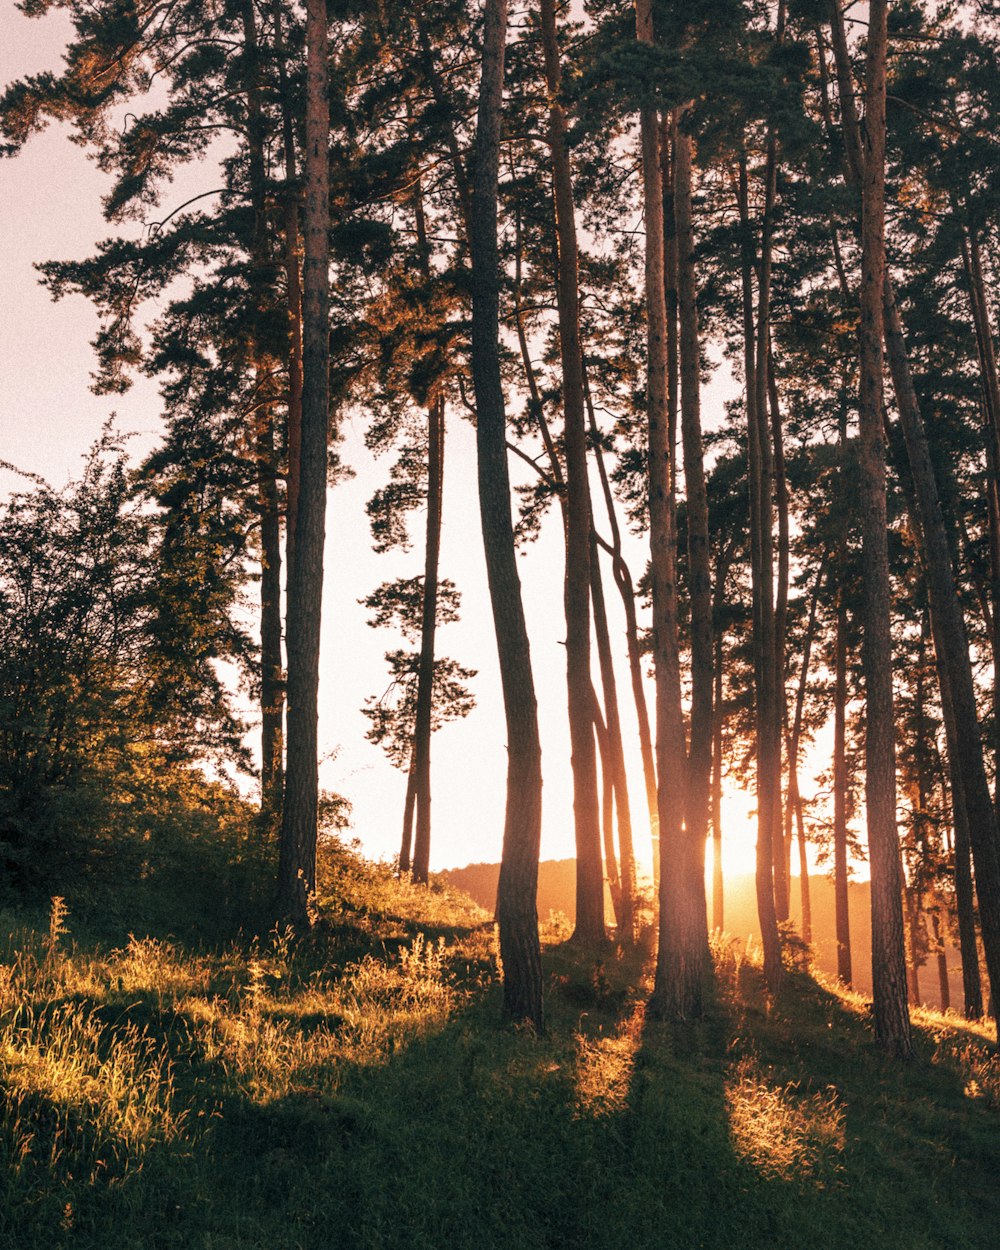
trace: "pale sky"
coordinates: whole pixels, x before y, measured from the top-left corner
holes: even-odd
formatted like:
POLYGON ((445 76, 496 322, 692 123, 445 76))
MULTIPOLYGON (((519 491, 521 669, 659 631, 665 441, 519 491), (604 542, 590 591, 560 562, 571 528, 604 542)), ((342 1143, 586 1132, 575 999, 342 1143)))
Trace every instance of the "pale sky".
MULTIPOLYGON (((60 485, 74 474, 109 413, 116 410, 120 429, 134 431, 137 456, 154 444, 159 426, 156 384, 140 378, 125 397, 95 397, 88 389, 96 318, 87 300, 74 296, 54 305, 36 280, 35 262, 88 256, 98 240, 112 233, 99 212, 107 181, 58 125, 31 140, 20 158, 0 164, 0 278, 4 297, 0 312, 0 458, 60 485)), ((359 710, 366 696, 383 692, 388 680, 382 654, 400 643, 388 632, 369 629, 359 600, 383 580, 420 573, 422 515, 414 515, 412 552, 375 557, 371 551, 364 502, 388 474, 388 463, 373 462, 363 445, 362 419, 345 419, 343 457, 357 475, 330 493, 320 705, 321 783, 347 796, 354 805, 353 831, 370 855, 390 857, 397 852, 405 779, 364 736, 368 723, 359 710)), ((467 720, 446 726, 433 737, 432 754, 433 814, 432 869, 500 858, 506 767, 502 709, 476 502, 474 433, 457 412, 449 415, 441 573, 455 582, 463 594, 462 620, 439 631, 440 651, 479 671, 472 685, 479 705, 467 720)), ((562 858, 574 854, 566 706, 561 537, 554 517, 520 561, 540 709, 544 771, 543 858, 562 858)), ((69 25, 63 12, 29 22, 10 1, 0 0, 0 82, 57 66, 69 25)), ((613 642, 617 641, 618 676, 638 855, 649 861, 648 828, 625 655, 624 619, 609 576, 607 594, 613 642)), ((734 872, 752 871, 754 833, 748 797, 734 793, 727 798, 726 864, 734 872)), ((165 196, 166 210, 212 185, 210 170, 187 169, 165 196)), ((718 377, 703 398, 705 426, 717 423, 733 383, 718 377)), ((635 543, 628 556, 637 577, 646 558, 644 544, 635 543)), ((0 491, 18 488, 17 478, 0 471, 0 491)), ((518 481, 522 468, 514 461, 511 475, 518 481)))

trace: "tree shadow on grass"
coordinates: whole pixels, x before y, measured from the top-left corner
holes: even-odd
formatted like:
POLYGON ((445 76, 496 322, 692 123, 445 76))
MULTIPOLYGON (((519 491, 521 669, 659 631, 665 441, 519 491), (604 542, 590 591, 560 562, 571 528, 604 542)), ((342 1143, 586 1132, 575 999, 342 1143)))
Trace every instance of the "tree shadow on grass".
MULTIPOLYGON (((265 1250, 571 1250, 592 1246, 623 1250, 839 1247, 864 1239, 901 1250, 994 1245, 996 1145, 996 1116, 963 1093, 961 1062, 943 1053, 940 1041, 922 1037, 916 1065, 890 1065, 873 1050, 864 1018, 834 993, 799 975, 777 1006, 768 1002, 755 967, 722 970, 702 1020, 687 1025, 646 1022, 641 969, 560 949, 546 953, 549 1027, 544 1038, 500 1023, 498 988, 469 990, 447 1019, 405 1035, 390 1034, 361 1060, 290 1071, 280 1094, 257 1094, 178 1053, 192 1117, 182 1138, 150 1144, 139 1171, 122 1182, 75 1188, 69 1225, 58 1188, 39 1196, 31 1216, 38 1231, 9 1223, 9 1245, 28 1250, 69 1246, 265 1250)), ((183 1030, 151 995, 108 1025, 138 1024, 178 1048, 183 1030)), ((340 1029, 343 1020, 315 1020, 275 1002, 265 1016, 307 1037, 318 1028, 340 1029)))

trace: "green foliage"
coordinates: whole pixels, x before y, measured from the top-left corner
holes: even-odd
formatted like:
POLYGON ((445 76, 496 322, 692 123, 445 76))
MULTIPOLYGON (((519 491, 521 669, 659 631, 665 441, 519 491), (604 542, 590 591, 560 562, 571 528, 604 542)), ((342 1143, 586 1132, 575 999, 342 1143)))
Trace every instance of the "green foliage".
MULTIPOLYGON (((195 646, 181 654, 164 645, 161 621, 192 592, 192 580, 166 578, 157 520, 134 497, 123 448, 109 428, 86 459, 83 476, 59 493, 44 483, 10 497, 0 511, 0 853, 7 878, 22 884, 49 884, 65 891, 73 874, 85 871, 145 874, 170 840, 176 812, 187 816, 217 794, 226 804, 227 788, 203 778, 201 766, 241 760, 240 727, 215 668, 195 646)), ((215 636, 213 659, 227 654, 215 636)))

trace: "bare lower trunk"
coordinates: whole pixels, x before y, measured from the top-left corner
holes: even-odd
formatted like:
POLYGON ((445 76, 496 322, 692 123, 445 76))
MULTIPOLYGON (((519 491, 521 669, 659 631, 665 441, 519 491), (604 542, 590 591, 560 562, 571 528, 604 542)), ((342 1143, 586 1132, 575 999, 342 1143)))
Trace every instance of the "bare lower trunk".
POLYGON ((407 774, 407 783, 404 806, 400 855, 399 860, 399 871, 401 876, 409 875, 412 867, 412 858, 416 793, 416 778, 414 757, 411 751, 410 765, 407 774))
POLYGON ((503 691, 508 744, 507 800, 497 907, 504 978, 504 1007, 508 1015, 542 1027, 541 965, 536 902, 541 820, 541 758, 535 694, 514 543, 506 446, 506 424, 499 355, 499 263, 497 239, 498 161, 508 0, 486 0, 470 233, 472 269, 472 367, 477 413, 477 451, 481 520, 503 691))

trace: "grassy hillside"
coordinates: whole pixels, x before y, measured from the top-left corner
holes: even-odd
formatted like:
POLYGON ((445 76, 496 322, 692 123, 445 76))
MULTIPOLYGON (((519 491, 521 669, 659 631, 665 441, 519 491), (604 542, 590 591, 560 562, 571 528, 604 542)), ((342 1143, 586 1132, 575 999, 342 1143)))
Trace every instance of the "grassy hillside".
POLYGON ((863 1002, 795 972, 779 1004, 767 1002, 757 965, 728 942, 717 946, 717 988, 704 1021, 684 1026, 657 1025, 644 1018, 648 971, 638 959, 584 958, 549 933, 545 959, 548 1029, 544 1038, 501 1024, 494 937, 488 915, 448 890, 399 886, 388 872, 340 851, 326 862, 319 924, 306 942, 278 933, 216 946, 135 935, 90 940, 57 912, 50 928, 15 928, 0 954, 0 1245, 18 1250, 66 1247, 233 1250, 422 1250, 504 1247, 839 1247, 869 1241, 886 1248, 994 1247, 1000 1208, 1000 1067, 984 1030, 928 1012, 918 1016, 917 1061, 894 1067, 873 1051, 863 1002))

